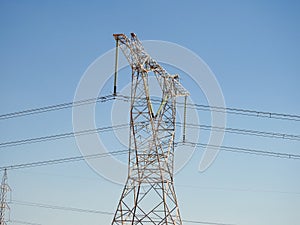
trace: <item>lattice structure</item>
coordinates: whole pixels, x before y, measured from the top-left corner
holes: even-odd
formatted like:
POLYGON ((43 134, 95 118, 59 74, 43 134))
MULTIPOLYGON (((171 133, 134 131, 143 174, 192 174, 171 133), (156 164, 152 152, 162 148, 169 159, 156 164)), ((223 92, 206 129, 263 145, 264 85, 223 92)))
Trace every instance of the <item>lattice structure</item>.
POLYGON ((132 69, 131 103, 130 114, 130 132, 129 155, 128 177, 111 225, 161 224, 169 224, 180 225, 182 224, 173 182, 174 146, 176 107, 176 96, 188 96, 189 94, 179 82, 178 75, 171 75, 149 56, 138 39, 135 34, 131 33, 131 39, 127 38, 124 34, 114 34, 115 40, 127 59, 132 69), (151 102, 148 83, 148 76, 151 71, 154 74, 160 86, 162 94, 161 103, 157 110, 154 111, 151 102))
POLYGON ((6 214, 7 210, 11 210, 10 209, 7 203, 7 195, 11 190, 8 184, 7 183, 7 171, 5 168, 1 184, 1 188, 0 211, 0 225, 4 225, 8 224, 5 222, 7 221, 6 216, 7 216, 6 214))

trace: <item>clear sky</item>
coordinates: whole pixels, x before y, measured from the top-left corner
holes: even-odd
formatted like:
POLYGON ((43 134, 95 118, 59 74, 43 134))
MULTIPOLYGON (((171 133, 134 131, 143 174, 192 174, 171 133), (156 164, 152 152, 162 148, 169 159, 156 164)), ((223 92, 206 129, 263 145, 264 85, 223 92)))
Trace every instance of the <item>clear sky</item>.
MULTIPOLYGON (((190 49, 202 58, 214 73, 222 90, 227 107, 231 107, 300 115, 299 68, 300 50, 300 4, 296 1, 102 1, 16 1, 0 0, 0 92, 1 114, 72 101, 79 81, 88 67, 95 59, 114 47, 113 33, 126 33, 135 32, 141 40, 161 40, 176 43, 190 49)), ((199 161, 203 152, 199 147, 191 160, 175 177, 175 185, 181 213, 183 219, 243 225, 300 225, 300 160, 295 160, 226 152, 221 152, 211 167, 203 173, 198 172, 199 161)), ((114 212, 122 190, 122 185, 114 184, 95 173, 84 161, 71 163, 8 171, 13 200, 86 209, 114 212)), ((5 142, 72 131, 72 109, 66 109, 0 121, 0 143, 5 142)), ((15 204, 11 204, 11 219, 46 225, 110 224, 113 216, 94 213, 67 211, 15 204)), ((80 155, 74 137, 60 140, 0 148, 0 166, 80 155)), ((225 134, 224 145, 258 149, 279 152, 299 154, 300 141, 237 135, 225 134)), ((227 127, 257 130, 300 135, 300 122, 262 118, 228 115, 227 127)), ((200 104, 208 104, 202 94, 193 89, 193 84, 187 81, 183 84, 191 92, 193 100, 200 104)), ((204 124, 210 124, 208 113, 198 112, 204 124)), ((99 126, 107 125, 100 112, 96 119, 99 126)), ((112 103, 99 103, 97 107, 110 108, 112 103)), ((208 132, 201 133, 201 142, 207 141, 208 132)), ((111 94, 112 84, 108 83, 105 95, 111 94)), ((129 78, 128 70, 120 74, 129 78)), ((118 147, 112 144, 112 151, 118 147)))

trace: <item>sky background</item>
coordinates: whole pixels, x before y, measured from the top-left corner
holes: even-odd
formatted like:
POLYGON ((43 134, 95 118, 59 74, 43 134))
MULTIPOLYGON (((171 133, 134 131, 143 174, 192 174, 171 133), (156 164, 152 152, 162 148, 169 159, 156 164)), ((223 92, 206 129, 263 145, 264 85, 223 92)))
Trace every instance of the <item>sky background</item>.
MULTIPOLYGON (((12 1, 0 0, 0 92, 1 114, 72 101, 79 81, 88 67, 95 59, 114 47, 113 33, 126 33, 135 32, 141 40, 160 40, 173 42, 192 50, 204 60, 216 76, 223 93, 227 107, 231 107, 300 115, 299 93, 300 25, 300 3, 296 1, 108 1, 12 1)), ((203 173, 198 172, 199 161, 203 152, 199 147, 190 161, 175 177, 175 186, 182 218, 188 220, 244 225, 300 225, 300 160, 295 160, 236 153, 221 152, 211 167, 203 173)), ((83 161, 71 163, 8 171, 13 200, 111 212, 115 211, 123 186, 111 182, 98 175, 83 161)), ((72 109, 66 109, 10 119, 0 121, 0 143, 72 131, 72 109)), ((0 148, 0 166, 81 155, 74 138, 9 147, 0 148)), ((88 213, 48 209, 11 203, 11 220, 28 222, 46 225, 81 224, 109 224, 114 216, 95 213, 88 213)), ((224 140, 225 145, 288 153, 299 154, 300 141, 227 134, 224 140)), ((264 118, 228 115, 227 127, 258 130, 299 135, 300 130, 299 122, 264 118)), ((191 93, 191 97, 196 103, 207 104, 205 96, 182 74, 183 84, 191 93)), ((97 126, 104 126, 107 122, 101 109, 110 109, 112 102, 97 104, 97 126)), ((130 81, 130 69, 120 71, 121 82, 130 81)), ((209 113, 200 111, 199 117, 203 124, 210 124, 209 113)), ((207 141, 208 131, 200 134, 201 143, 207 141)), ((106 95, 111 94, 112 84, 108 82, 106 95)), ((111 144, 111 151, 120 147, 120 144, 111 144)))

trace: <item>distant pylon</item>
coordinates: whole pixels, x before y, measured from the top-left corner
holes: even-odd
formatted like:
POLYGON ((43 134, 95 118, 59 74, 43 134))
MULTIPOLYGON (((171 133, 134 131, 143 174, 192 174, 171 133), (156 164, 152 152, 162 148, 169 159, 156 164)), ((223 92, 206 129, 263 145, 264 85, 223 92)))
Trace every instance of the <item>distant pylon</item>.
POLYGON ((111 225, 182 225, 178 204, 175 192, 173 180, 174 166, 174 142, 175 134, 176 96, 188 96, 189 94, 179 82, 179 75, 171 75, 149 56, 133 32, 130 39, 123 34, 113 34, 116 40, 118 45, 128 60, 132 70, 130 118, 130 135, 129 152, 128 177, 111 225), (150 92, 149 94, 148 76, 151 72, 154 75, 161 89, 161 105, 156 109, 152 106, 150 92))
POLYGON ((7 217, 6 212, 10 209, 7 202, 7 195, 11 190, 7 182, 7 171, 5 168, 1 184, 1 196, 0 203, 0 225, 6 225, 7 217))

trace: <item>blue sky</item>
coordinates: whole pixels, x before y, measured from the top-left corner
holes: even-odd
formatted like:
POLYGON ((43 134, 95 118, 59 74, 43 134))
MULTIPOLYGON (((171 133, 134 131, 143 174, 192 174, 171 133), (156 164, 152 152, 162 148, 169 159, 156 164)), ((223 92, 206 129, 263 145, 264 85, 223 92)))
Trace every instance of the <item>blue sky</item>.
MULTIPOLYGON (((32 1, 0 1, 0 65, 1 114, 32 108, 72 101, 80 79, 90 64, 98 57, 114 47, 113 33, 126 33, 135 32, 141 40, 161 40, 173 42, 188 48, 200 56, 208 65, 214 73, 222 89, 227 106, 257 110, 293 114, 300 114, 299 97, 299 81, 300 35, 299 17, 300 4, 296 1, 155 1, 148 2, 134 1, 113 1, 109 2, 91 1, 32 1)), ((299 174, 300 168, 299 160, 291 160, 224 152, 220 153, 213 165, 202 174, 197 169, 203 151, 196 151, 192 159, 186 167, 176 175, 176 190, 183 219, 249 225, 274 224, 299 224, 300 190, 299 174)), ((9 171, 9 181, 13 191, 13 198, 18 200, 114 212, 123 186, 109 182, 98 175, 84 162, 73 163, 9 171)), ((68 132, 72 130, 72 113, 70 109, 0 121, 1 142, 68 132)), ((0 149, 0 166, 79 155, 74 138, 60 140, 0 149)), ((44 224, 109 224, 113 216, 107 215, 52 210, 18 205, 13 204, 11 214, 12 219, 44 224)), ((225 134, 224 145, 237 146, 299 154, 299 142, 276 139, 225 134)), ((295 134, 300 134, 299 122, 244 117, 228 115, 228 127, 232 127, 295 134)), ((191 91, 192 97, 198 103, 206 104, 203 93, 197 93, 187 81, 184 86, 191 91)), ((208 125, 207 115, 201 111, 199 115, 208 125)), ((99 114, 98 124, 105 123, 99 114)), ((201 135, 206 141, 207 132, 201 135)), ((111 107, 108 102, 104 107, 111 107)))

